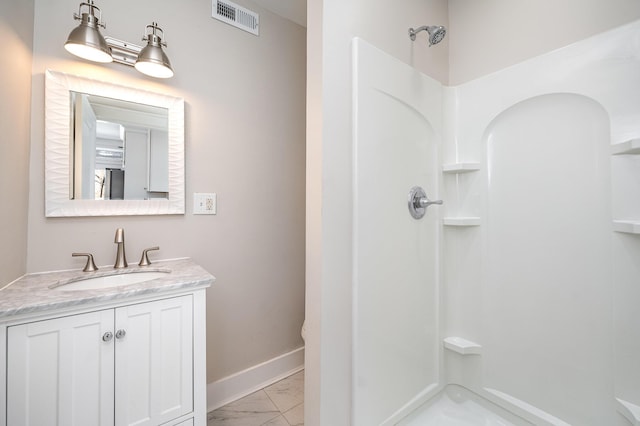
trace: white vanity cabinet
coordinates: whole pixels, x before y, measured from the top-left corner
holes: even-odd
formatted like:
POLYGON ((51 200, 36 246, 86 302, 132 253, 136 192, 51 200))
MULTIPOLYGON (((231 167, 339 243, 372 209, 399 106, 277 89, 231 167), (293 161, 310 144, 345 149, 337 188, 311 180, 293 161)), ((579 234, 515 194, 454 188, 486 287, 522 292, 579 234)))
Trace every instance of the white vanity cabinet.
POLYGON ((179 294, 149 301, 125 302, 93 311, 53 315, 35 320, 6 326, 6 379, 6 425, 59 426, 112 425, 202 425, 206 424, 204 348, 204 289, 185 294, 179 294))
POLYGON ((104 342, 101 337, 113 328, 113 309, 28 323, 9 327, 7 331, 7 425, 40 425, 65 424, 106 425, 113 424, 114 357, 113 342, 104 342))

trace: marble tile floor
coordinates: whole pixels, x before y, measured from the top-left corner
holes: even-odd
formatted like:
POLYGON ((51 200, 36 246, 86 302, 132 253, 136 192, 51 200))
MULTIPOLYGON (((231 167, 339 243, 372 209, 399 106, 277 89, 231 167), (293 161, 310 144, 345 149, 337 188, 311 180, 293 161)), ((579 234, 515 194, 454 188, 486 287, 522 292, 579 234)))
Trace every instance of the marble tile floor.
POLYGON ((304 369, 263 389, 208 413, 207 420, 207 426, 304 426, 304 369))

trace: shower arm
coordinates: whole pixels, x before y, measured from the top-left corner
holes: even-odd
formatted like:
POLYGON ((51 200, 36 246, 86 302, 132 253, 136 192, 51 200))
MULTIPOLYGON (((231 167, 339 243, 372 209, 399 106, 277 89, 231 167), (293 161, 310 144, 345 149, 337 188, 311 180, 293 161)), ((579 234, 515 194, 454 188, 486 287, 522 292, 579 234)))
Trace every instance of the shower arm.
POLYGON ((426 31, 428 27, 427 25, 416 28, 418 29, 410 28, 409 29, 409 35, 411 40, 414 41, 415 41, 416 37, 416 34, 422 31, 426 31))

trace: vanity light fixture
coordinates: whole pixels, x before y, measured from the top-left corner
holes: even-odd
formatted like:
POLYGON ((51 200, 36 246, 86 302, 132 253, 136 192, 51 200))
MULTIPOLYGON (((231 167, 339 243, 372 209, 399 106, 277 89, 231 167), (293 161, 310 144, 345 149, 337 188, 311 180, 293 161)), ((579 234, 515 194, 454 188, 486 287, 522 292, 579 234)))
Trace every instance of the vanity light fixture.
POLYGON ((164 37, 163 31, 154 21, 152 24, 146 26, 143 41, 147 41, 147 45, 140 51, 135 64, 135 68, 139 71, 150 76, 160 78, 170 78, 174 75, 169 59, 161 47, 166 46, 166 42, 162 42, 162 39, 158 33, 162 33, 164 37), (147 32, 150 28, 152 32, 147 32))
POLYGON ((135 67, 141 73, 158 78, 171 78, 174 74, 170 62, 162 47, 168 45, 161 40, 164 35, 163 31, 156 22, 146 26, 142 40, 148 43, 144 47, 110 37, 103 37, 99 31, 99 27, 106 28, 104 22, 102 22, 100 9, 94 5, 93 0, 80 3, 78 15, 74 13, 74 19, 80 20, 81 24, 71 31, 64 49, 77 56, 91 61, 104 63, 115 62, 135 67), (87 8, 86 12, 82 13, 83 6, 87 8))
POLYGON ((74 13, 74 19, 81 21, 80 25, 71 31, 65 45, 66 50, 75 55, 88 60, 96 62, 107 63, 112 62, 111 50, 106 41, 100 32, 99 27, 106 28, 106 25, 102 22, 100 9, 94 5, 93 0, 87 0, 89 1, 80 3, 78 14, 74 13), (83 6, 87 6, 87 11, 83 13, 82 10, 83 6), (97 18, 95 14, 96 10, 99 14, 97 18))

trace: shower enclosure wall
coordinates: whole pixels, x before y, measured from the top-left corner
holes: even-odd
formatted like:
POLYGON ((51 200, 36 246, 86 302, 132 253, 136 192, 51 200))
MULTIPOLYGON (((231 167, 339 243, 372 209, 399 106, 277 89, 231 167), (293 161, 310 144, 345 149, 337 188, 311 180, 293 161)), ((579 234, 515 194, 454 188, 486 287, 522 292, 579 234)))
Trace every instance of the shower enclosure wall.
POLYGON ((426 403, 448 384, 461 385, 488 402, 508 410, 524 424, 621 425, 640 423, 640 252, 640 22, 636 22, 456 87, 444 87, 358 38, 353 43, 354 203, 353 272, 353 426, 394 425, 426 403), (415 185, 423 186, 431 199, 442 198, 445 204, 428 208, 424 219, 412 219, 407 208, 407 192, 415 185))

